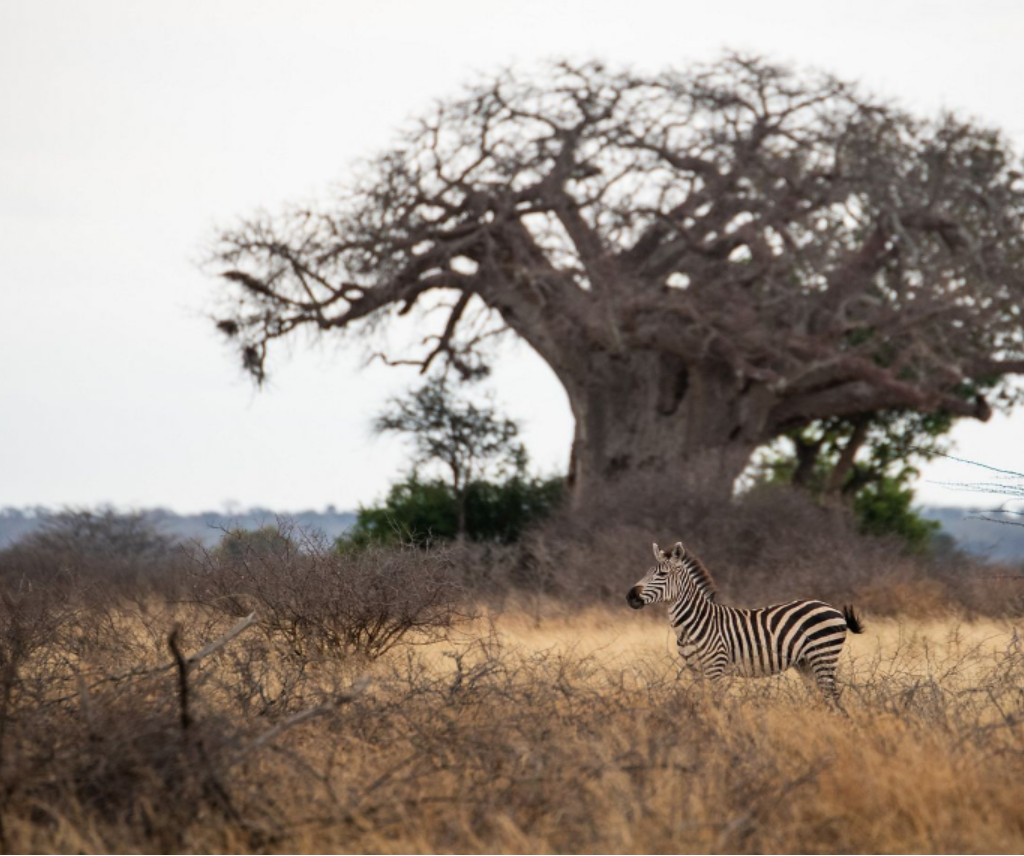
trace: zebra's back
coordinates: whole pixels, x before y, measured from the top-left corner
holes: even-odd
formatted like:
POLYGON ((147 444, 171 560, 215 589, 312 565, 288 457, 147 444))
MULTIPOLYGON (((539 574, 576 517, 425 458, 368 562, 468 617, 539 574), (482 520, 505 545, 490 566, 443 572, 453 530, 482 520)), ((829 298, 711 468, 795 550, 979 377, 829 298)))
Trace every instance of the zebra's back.
POLYGON ((812 668, 834 665, 845 640, 848 625, 843 613, 831 605, 815 600, 797 600, 756 609, 739 609, 719 606, 718 625, 726 669, 745 676, 764 676, 779 673, 794 665, 812 668))

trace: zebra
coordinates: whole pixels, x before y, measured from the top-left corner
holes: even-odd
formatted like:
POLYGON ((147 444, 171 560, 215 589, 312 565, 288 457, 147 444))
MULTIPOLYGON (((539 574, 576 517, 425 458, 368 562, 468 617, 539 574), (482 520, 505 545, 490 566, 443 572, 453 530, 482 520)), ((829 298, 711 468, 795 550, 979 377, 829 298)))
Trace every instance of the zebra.
POLYGON ((821 601, 801 600, 755 609, 732 608, 718 603, 715 585, 708 571, 698 558, 677 542, 669 555, 654 544, 653 549, 657 564, 627 593, 627 603, 636 610, 650 603, 669 602, 669 618, 677 636, 677 648, 687 665, 712 680, 718 680, 728 672, 746 677, 768 676, 780 673, 793 666, 806 678, 813 678, 827 702, 839 704, 835 678, 836 666, 848 630, 856 634, 865 632, 862 624, 851 606, 844 606, 842 611, 821 601))

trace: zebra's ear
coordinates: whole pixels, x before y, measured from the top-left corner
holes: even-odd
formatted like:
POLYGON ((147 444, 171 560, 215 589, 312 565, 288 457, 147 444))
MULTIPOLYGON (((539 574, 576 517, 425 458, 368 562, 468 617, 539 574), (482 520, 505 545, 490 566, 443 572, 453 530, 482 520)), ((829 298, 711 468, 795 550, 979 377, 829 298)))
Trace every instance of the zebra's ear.
POLYGON ((654 556, 657 561, 663 561, 667 558, 663 551, 662 552, 656 542, 653 545, 653 550, 654 556))
POLYGON ((673 548, 672 553, 672 558, 676 560, 681 560, 685 552, 685 549, 682 542, 676 542, 673 548))

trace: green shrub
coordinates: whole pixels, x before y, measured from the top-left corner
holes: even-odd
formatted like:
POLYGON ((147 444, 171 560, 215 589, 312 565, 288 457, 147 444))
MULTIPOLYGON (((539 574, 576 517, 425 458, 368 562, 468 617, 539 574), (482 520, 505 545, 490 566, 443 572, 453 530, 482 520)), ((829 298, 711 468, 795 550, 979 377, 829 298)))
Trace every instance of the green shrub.
POLYGON ((935 536, 941 528, 941 523, 922 518, 912 507, 914 497, 913 490, 903 485, 896 479, 884 478, 865 487, 854 498, 854 510, 862 532, 872 535, 896 535, 902 538, 913 552, 923 552, 929 548, 935 536))
MULTIPOLYGON (((458 501, 453 488, 442 480, 421 481, 414 475, 394 485, 382 505, 359 509, 356 525, 338 543, 341 550, 368 544, 407 541, 422 545, 432 540, 454 540, 458 531, 458 501)), ((530 525, 548 516, 559 504, 565 486, 562 478, 527 478, 517 475, 503 482, 475 481, 468 485, 466 496, 466 538, 472 541, 505 544, 516 542, 530 525)))

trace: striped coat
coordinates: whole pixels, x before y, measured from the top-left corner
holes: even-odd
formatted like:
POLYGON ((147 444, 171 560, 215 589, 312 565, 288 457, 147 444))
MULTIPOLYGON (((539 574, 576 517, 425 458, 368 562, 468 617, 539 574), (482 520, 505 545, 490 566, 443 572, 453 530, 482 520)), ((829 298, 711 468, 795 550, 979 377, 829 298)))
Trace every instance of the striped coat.
POLYGON ((678 542, 669 555, 654 545, 657 563, 627 595, 628 603, 634 608, 657 602, 668 602, 670 619, 676 633, 679 650, 688 665, 714 680, 726 674, 754 677, 778 674, 792 666, 815 681, 827 700, 837 700, 835 679, 836 665, 848 631, 860 634, 864 629, 851 607, 844 607, 842 611, 820 601, 801 600, 755 609, 732 608, 718 603, 713 579, 699 560, 678 542))

